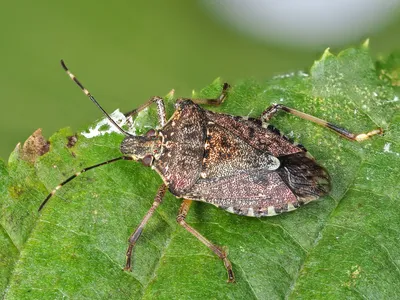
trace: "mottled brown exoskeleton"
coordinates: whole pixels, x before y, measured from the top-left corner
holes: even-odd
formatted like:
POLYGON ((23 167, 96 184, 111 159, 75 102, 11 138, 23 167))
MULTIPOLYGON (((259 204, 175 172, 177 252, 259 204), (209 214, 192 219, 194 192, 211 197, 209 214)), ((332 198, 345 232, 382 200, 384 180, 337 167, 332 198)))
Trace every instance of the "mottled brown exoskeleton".
POLYGON ((213 251, 223 262, 228 273, 228 282, 234 282, 234 275, 231 264, 223 248, 213 244, 184 221, 192 200, 206 202, 232 213, 252 217, 270 216, 293 210, 328 193, 331 187, 329 173, 319 165, 303 146, 292 142, 267 123, 279 109, 331 129, 345 138, 356 141, 361 141, 381 132, 379 128, 365 134, 353 134, 344 129, 325 121, 285 106, 277 104, 272 105, 264 111, 259 119, 220 114, 201 108, 198 104, 220 105, 225 99, 229 85, 224 84, 220 97, 216 99, 180 99, 176 102, 175 111, 170 119, 166 120, 164 101, 159 97, 154 97, 137 109, 127 114, 132 116, 153 103, 157 104, 159 128, 150 130, 143 136, 134 136, 118 126, 62 62, 62 66, 68 74, 121 132, 126 135, 120 147, 123 156, 86 168, 72 176, 56 187, 43 202, 39 209, 40 211, 53 194, 66 183, 90 169, 123 159, 139 161, 155 170, 163 179, 163 183, 159 188, 152 206, 130 238, 126 256, 125 270, 131 270, 131 257, 133 248, 146 224, 163 199, 167 189, 176 197, 184 199, 177 216, 177 222, 213 251))

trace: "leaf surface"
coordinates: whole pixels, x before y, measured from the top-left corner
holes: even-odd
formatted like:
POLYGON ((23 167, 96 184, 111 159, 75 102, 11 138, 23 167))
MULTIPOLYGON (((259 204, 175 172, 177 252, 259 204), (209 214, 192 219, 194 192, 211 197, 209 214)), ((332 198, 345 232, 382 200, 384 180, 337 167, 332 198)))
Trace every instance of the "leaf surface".
MULTIPOLYGON (((221 261, 195 238, 178 225, 175 220, 181 201, 169 193, 146 227, 134 250, 134 268, 132 273, 122 271, 128 238, 150 207, 161 180, 155 172, 135 162, 121 161, 86 172, 60 189, 40 214, 37 209, 48 193, 61 182, 83 168, 121 155, 118 148, 124 136, 114 133, 88 138, 78 132, 76 143, 71 143, 71 129, 62 129, 50 138, 50 152, 36 158, 34 163, 24 160, 23 147, 17 147, 6 163, 0 162, 0 267, 0 290, 5 299, 37 299, 82 298, 101 299, 271 299, 350 298, 391 299, 400 297, 400 188, 400 117, 399 86, 400 60, 398 54, 374 64, 365 44, 358 49, 348 49, 336 56, 327 51, 312 66, 309 74, 299 72, 276 77, 262 83, 249 80, 234 85, 222 106, 210 109, 235 115, 258 117, 271 103, 281 103, 329 121, 359 134, 382 126, 385 134, 360 143, 348 141, 317 125, 282 112, 272 119, 272 123, 288 136, 303 144, 318 161, 327 168, 332 177, 333 190, 330 195, 292 212, 273 217, 259 219, 234 215, 204 203, 194 202, 186 220, 208 239, 227 248, 236 276, 237 284, 226 284, 226 272, 221 261)), ((156 123, 154 107, 140 115, 135 122, 136 133, 143 133, 156 123)), ((193 97, 217 97, 221 88, 221 82, 217 80, 193 97)), ((172 113, 172 99, 168 99, 168 114, 172 113)))

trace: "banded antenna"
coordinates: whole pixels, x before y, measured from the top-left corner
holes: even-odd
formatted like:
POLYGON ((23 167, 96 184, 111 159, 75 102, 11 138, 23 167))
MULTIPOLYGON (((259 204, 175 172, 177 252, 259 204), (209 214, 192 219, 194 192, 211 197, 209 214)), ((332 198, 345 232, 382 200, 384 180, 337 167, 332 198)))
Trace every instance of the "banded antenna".
MULTIPOLYGON (((120 160, 133 160, 133 157, 124 156, 114 158, 83 169, 68 178, 58 185, 52 190, 41 204, 38 210, 40 212, 44 207, 51 197, 63 186, 72 180, 84 173, 92 169, 105 165, 116 162, 120 160)), ((90 93, 80 82, 68 69, 65 64, 63 60, 61 60, 61 64, 63 68, 69 76, 81 89, 85 94, 103 113, 118 130, 124 134, 128 136, 133 136, 133 135, 121 128, 109 115, 100 105, 96 100, 90 93)))
POLYGON ((63 60, 61 60, 61 64, 63 68, 65 71, 69 76, 81 89, 86 96, 98 107, 109 120, 120 132, 127 136, 134 136, 128 132, 120 127, 110 116, 101 106, 93 96, 68 69, 63 60))
POLYGON ((108 164, 121 160, 133 160, 133 158, 125 156, 121 156, 113 159, 108 160, 98 164, 88 167, 85 168, 71 176, 58 185, 52 190, 41 204, 38 210, 40 212, 52 196, 63 186, 67 183, 89 170, 108 164))

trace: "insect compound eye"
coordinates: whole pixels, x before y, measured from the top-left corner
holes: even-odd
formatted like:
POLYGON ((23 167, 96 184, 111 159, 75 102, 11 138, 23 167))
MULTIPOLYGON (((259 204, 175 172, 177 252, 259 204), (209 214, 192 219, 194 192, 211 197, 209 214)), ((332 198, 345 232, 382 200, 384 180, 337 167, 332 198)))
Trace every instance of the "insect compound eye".
POLYGON ((155 137, 156 135, 156 131, 154 129, 150 129, 146 134, 146 137, 155 137))
POLYGON ((151 155, 147 155, 145 156, 144 156, 142 160, 142 164, 145 166, 151 166, 153 160, 153 156, 151 155))

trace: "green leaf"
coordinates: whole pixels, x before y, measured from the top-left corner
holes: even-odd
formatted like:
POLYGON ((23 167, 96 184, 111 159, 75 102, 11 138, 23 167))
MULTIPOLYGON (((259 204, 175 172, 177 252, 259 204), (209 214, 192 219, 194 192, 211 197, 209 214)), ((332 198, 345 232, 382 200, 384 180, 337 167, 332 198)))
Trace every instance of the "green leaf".
MULTIPOLYGON (((114 133, 87 138, 78 132, 76 144, 70 129, 62 129, 50 138, 50 151, 27 157, 27 147, 18 146, 7 163, 0 162, 0 201, 1 205, 0 252, 0 294, 7 299, 55 299, 62 298, 83 299, 210 299, 355 298, 392 299, 400 297, 400 174, 400 116, 399 85, 400 55, 394 55, 375 64, 369 55, 367 42, 358 49, 348 49, 336 56, 327 51, 314 63, 309 74, 301 72, 279 76, 263 83, 247 80, 233 86, 226 101, 215 111, 237 115, 258 117, 272 102, 281 103, 319 117, 359 133, 382 127, 385 134, 360 143, 348 141, 328 130, 312 123, 280 112, 271 122, 280 130, 304 145, 322 165, 326 166, 332 177, 333 189, 330 195, 292 212, 273 217, 259 219, 234 215, 204 203, 194 202, 186 221, 212 242, 227 247, 237 280, 236 284, 226 284, 227 274, 222 262, 207 248, 174 221, 181 201, 169 193, 148 224, 134 249, 134 267, 132 273, 122 271, 128 238, 150 207, 161 180, 155 172, 135 162, 123 161, 91 170, 72 181, 59 190, 40 214, 37 209, 48 193, 61 182, 83 168, 121 155, 118 148, 124 136, 114 133)), ((139 116, 134 123, 136 132, 143 133, 156 123, 155 112, 154 107, 139 116)), ((217 80, 193 97, 215 97, 220 93, 221 81, 217 80)), ((172 99, 168 99, 168 114, 172 113, 172 99)), ((109 130, 108 126, 98 126, 101 131, 109 130)))

